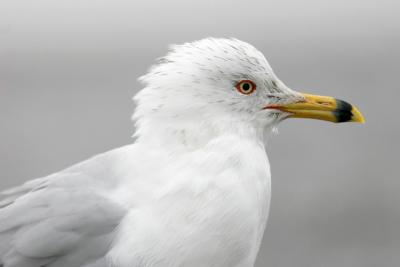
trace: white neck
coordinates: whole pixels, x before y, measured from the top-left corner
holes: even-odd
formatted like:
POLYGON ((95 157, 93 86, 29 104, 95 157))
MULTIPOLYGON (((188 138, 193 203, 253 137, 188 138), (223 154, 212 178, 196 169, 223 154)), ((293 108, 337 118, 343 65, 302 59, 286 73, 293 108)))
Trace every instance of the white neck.
POLYGON ((227 135, 240 137, 241 139, 250 140, 260 143, 264 143, 267 135, 271 132, 271 127, 265 127, 260 123, 240 121, 240 119, 222 115, 211 118, 205 118, 201 115, 195 116, 191 115, 189 120, 184 117, 180 118, 160 117, 149 117, 139 119, 136 132, 134 136, 137 138, 137 142, 159 147, 163 147, 169 150, 193 150, 203 147, 212 140, 227 135))

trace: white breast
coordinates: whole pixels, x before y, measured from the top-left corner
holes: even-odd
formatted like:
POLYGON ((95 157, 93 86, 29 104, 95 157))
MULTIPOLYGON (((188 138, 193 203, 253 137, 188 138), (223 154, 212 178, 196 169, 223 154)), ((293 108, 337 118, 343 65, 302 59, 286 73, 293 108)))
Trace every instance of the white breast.
MULTIPOLYGON (((156 267, 180 266, 201 267, 226 267, 253 266, 267 219, 270 199, 270 169, 263 145, 252 140, 239 140, 237 136, 224 136, 211 142, 204 148, 187 152, 183 154, 172 155, 167 162, 162 162, 157 166, 153 166, 153 173, 159 177, 146 178, 158 181, 145 202, 139 202, 131 197, 129 201, 132 205, 129 213, 120 225, 116 242, 108 257, 119 267, 147 266, 156 267)), ((126 188, 134 195, 138 185, 134 183, 136 187, 126 188)))

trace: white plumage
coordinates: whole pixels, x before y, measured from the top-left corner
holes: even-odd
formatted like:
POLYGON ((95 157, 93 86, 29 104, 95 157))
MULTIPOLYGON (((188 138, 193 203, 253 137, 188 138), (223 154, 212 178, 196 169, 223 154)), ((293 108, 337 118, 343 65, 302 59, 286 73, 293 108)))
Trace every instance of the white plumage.
POLYGON ((34 180, 5 192, 0 211, 0 260, 4 267, 156 267, 249 267, 254 265, 268 216, 270 197, 270 170, 265 148, 265 139, 277 122, 286 116, 284 112, 262 108, 267 104, 303 99, 301 95, 287 88, 274 74, 263 55, 251 45, 235 39, 208 39, 171 47, 169 54, 161 59, 141 80, 145 86, 134 98, 137 105, 133 118, 137 128, 134 143, 99 155, 52 175, 34 180), (256 93, 244 96, 236 90, 235 85, 239 80, 253 80, 257 85, 256 93))

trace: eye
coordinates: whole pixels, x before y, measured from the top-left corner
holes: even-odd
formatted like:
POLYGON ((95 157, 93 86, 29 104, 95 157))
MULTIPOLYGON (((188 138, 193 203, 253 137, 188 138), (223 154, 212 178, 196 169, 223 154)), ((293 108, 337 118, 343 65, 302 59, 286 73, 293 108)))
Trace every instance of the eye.
POLYGON ((243 80, 239 82, 238 82, 236 86, 236 88, 240 93, 248 95, 252 93, 256 90, 256 85, 250 80, 243 80))

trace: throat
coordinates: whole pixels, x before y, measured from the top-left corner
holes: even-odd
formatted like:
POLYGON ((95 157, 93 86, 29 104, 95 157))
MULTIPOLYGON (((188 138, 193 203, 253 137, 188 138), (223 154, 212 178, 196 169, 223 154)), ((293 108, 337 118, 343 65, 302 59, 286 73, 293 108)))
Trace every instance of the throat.
POLYGON ((260 125, 249 123, 235 121, 220 118, 220 120, 176 121, 169 122, 165 121, 142 123, 136 132, 135 137, 137 137, 138 142, 144 142, 151 146, 163 147, 169 150, 195 150, 207 146, 209 143, 224 137, 231 137, 235 136, 237 140, 247 140, 263 144, 264 142, 265 129, 260 125))

